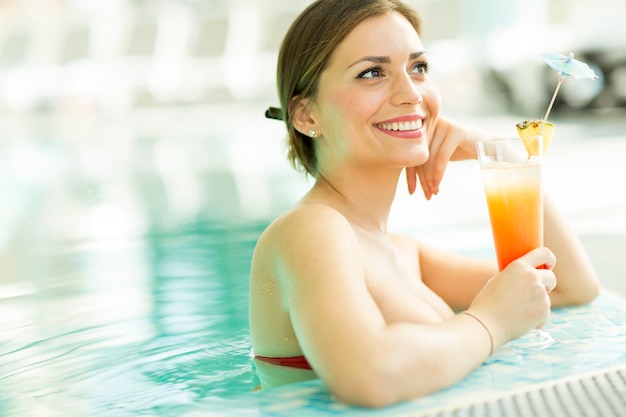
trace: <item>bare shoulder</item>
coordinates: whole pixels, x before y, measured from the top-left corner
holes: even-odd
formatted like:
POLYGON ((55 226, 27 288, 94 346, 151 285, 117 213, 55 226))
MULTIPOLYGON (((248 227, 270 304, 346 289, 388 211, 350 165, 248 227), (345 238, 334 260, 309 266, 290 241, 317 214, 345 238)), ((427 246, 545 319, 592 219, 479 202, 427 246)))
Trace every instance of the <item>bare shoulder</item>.
POLYGON ((282 232, 296 232, 297 235, 302 235, 302 230, 313 231, 321 226, 324 229, 319 232, 325 231, 329 227, 339 227, 338 232, 342 231, 352 230, 352 227, 344 215, 335 209, 325 204, 310 204, 302 204, 295 207, 278 218, 275 223, 282 232))
POLYGON ((345 306, 349 297, 366 297, 363 260, 359 244, 351 224, 341 213, 327 206, 314 204, 307 204, 298 206, 276 219, 264 232, 259 239, 252 260, 250 279, 250 326, 254 350, 268 355, 295 356, 302 354, 301 342, 294 334, 296 328, 311 330, 317 328, 316 323, 326 320, 333 320, 337 313, 332 306, 345 306))
POLYGON ((250 273, 250 294, 249 307, 252 344, 256 352, 271 356, 297 356, 302 354, 302 349, 296 336, 293 323, 294 311, 311 311, 311 317, 322 315, 320 307, 328 299, 332 298, 334 291, 329 290, 332 279, 337 277, 343 263, 356 264, 344 255, 349 251, 355 253, 358 245, 348 243, 356 241, 351 225, 341 213, 327 206, 320 204, 300 204, 282 215, 269 225, 260 237, 255 248, 250 273), (338 245, 346 245, 349 249, 337 250, 338 245))
POLYGON ((347 219, 338 211, 328 206, 321 204, 305 204, 297 206, 286 212, 276 219, 262 234, 261 239, 274 242, 278 239, 288 238, 293 239, 308 239, 317 235, 328 236, 329 228, 336 227, 340 229, 333 231, 332 235, 344 231, 352 230, 351 226, 347 219), (310 233, 308 236, 306 232, 310 233))
POLYGON ((352 226, 342 213, 328 206, 321 204, 305 204, 297 206, 280 216, 263 232, 257 244, 254 257, 256 261, 269 262, 276 267, 285 263, 300 261, 304 262, 311 255, 320 255, 339 245, 356 245, 357 241, 352 226))

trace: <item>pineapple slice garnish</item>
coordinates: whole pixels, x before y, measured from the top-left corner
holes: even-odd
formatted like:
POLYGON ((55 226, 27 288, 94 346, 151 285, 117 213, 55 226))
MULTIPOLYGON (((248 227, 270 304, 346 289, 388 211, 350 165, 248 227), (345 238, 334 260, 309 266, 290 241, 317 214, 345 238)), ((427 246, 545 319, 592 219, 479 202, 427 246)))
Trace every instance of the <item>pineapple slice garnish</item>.
POLYGON ((539 155, 539 151, 537 142, 534 142, 530 139, 534 136, 541 135, 543 138, 543 151, 542 155, 546 155, 552 137, 555 126, 553 123, 540 120, 526 120, 516 124, 517 132, 525 146, 529 156, 539 155))

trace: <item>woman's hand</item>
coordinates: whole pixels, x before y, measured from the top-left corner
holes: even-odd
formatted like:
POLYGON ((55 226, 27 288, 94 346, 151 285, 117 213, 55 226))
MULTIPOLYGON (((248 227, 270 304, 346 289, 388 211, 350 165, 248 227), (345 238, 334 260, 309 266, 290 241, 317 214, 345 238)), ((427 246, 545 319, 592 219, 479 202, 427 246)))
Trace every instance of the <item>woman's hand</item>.
POLYGON ((501 272, 493 277, 475 298, 469 309, 485 320, 494 334, 494 340, 498 334, 498 346, 523 335, 532 329, 541 327, 549 319, 551 303, 548 294, 556 287, 556 279, 552 269, 557 261, 554 255, 548 248, 538 248, 512 262, 501 272))
POLYGON ((449 161, 455 161, 471 159, 476 159, 476 141, 489 137, 486 133, 472 126, 444 118, 438 117, 429 146, 430 156, 426 163, 417 167, 406 167, 406 173, 409 193, 413 194, 416 189, 418 176, 424 194, 427 199, 438 193, 440 184, 449 161))

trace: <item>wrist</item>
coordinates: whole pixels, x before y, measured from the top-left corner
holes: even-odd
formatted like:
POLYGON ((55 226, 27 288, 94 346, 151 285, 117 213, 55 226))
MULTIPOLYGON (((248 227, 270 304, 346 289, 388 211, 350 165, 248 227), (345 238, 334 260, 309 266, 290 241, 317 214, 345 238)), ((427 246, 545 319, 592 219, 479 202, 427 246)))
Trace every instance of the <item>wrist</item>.
POLYGON ((493 336, 489 328, 488 327, 482 320, 472 313, 468 311, 464 311, 460 314, 463 314, 471 318, 477 322, 485 331, 488 336, 489 340, 490 349, 489 352, 489 356, 493 355, 494 349, 494 343, 493 336))
POLYGON ((491 348, 491 353, 493 353, 510 340, 506 332, 502 331, 501 327, 498 325, 497 320, 493 319, 488 313, 471 309, 469 309, 460 313, 472 318, 483 330, 487 334, 491 348))

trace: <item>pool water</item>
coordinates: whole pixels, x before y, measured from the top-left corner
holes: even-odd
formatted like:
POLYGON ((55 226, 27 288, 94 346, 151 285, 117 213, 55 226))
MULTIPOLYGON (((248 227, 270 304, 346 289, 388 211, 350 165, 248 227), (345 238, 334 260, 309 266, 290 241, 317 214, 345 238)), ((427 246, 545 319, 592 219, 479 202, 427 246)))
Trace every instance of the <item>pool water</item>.
POLYGON ((1 416, 172 416, 206 399, 231 397, 252 391, 257 384, 250 356, 247 309, 249 266, 254 245, 265 224, 259 222, 239 225, 200 224, 160 233, 155 232, 133 238, 68 242, 47 248, 37 265, 31 265, 28 277, 0 286, 0 412, 1 416))
MULTIPOLYGON (((279 395, 308 406, 312 397, 302 397, 301 387, 288 387, 273 394, 268 390, 249 395, 258 385, 250 355, 247 308, 249 266, 255 242, 269 221, 293 203, 308 185, 282 158, 282 144, 275 139, 284 135, 281 124, 268 124, 280 132, 259 134, 262 114, 255 106, 253 113, 236 112, 238 120, 248 120, 251 132, 234 137, 215 127, 222 113, 181 109, 185 117, 147 117, 148 134, 139 134, 134 127, 116 126, 97 133, 71 119, 78 132, 56 141, 51 126, 25 122, 26 139, 0 142, 0 305, 0 417, 95 417, 255 415, 268 404, 286 406, 285 415, 297 415, 279 395)), ((461 165, 457 172, 450 166, 446 194, 426 206, 402 193, 392 223, 396 230, 428 237, 435 243, 453 243, 452 249, 466 249, 481 255, 490 236, 479 181, 472 190, 466 181, 470 167, 461 165), (460 195, 466 201, 477 200, 459 213, 456 198, 460 195)), ((610 239, 600 233, 590 247, 603 278, 612 277, 615 288, 624 289, 623 234, 610 239)), ((586 344, 603 363, 626 360, 623 348, 626 338, 623 308, 607 322, 620 325, 607 340, 593 335, 586 344)), ((624 225, 620 199, 601 216, 612 232, 624 225)), ((568 164, 554 165, 565 181, 560 185, 585 183, 571 180, 571 154, 561 153, 568 164)), ((330 414, 336 407, 319 381, 309 382, 330 414)), ((497 368, 520 359, 514 353, 492 357, 497 368)), ((471 378, 493 381, 491 366, 471 378)), ((601 193, 597 195, 618 198, 620 193, 601 193)), ((602 150, 618 142, 603 141, 602 150)), ((584 366, 588 349, 579 355, 584 366)), ((598 168, 598 178, 610 177, 598 168)), ((554 349, 573 346, 559 342, 554 349)), ((591 314, 595 327, 599 316, 591 314)), ((540 361, 539 368, 552 370, 540 361)))

